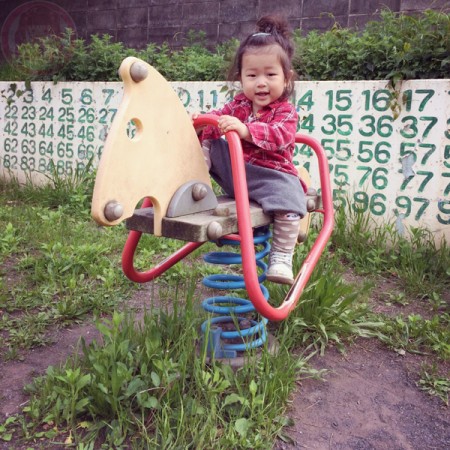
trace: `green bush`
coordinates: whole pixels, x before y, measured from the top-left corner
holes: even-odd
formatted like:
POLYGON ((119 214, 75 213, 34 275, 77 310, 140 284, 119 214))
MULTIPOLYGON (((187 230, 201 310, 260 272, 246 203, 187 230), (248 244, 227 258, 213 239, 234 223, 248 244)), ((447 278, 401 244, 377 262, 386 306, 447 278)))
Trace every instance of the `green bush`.
POLYGON ((330 31, 320 34, 314 31, 303 37, 297 32, 295 36, 296 50, 295 67, 301 79, 322 80, 347 80, 392 79, 443 78, 448 77, 450 66, 450 15, 429 10, 419 17, 396 14, 388 10, 383 10, 380 21, 369 21, 362 33, 352 30, 334 26, 330 31))
MULTIPOLYGON (((294 32, 296 52, 294 67, 302 80, 352 80, 389 79, 394 80, 421 78, 447 78, 450 66, 450 15, 430 10, 419 16, 410 16, 383 10, 379 21, 370 21, 362 31, 336 26, 321 35, 314 30, 304 37, 299 29, 294 32)), ((72 30, 68 30, 62 37, 50 36, 33 43, 27 43, 20 46, 18 56, 10 65, 0 68, 0 80, 22 80, 113 81, 118 80, 117 70, 122 60, 127 56, 136 56, 150 63, 170 81, 208 81, 225 79, 227 69, 237 45, 237 40, 233 39, 220 45, 213 51, 208 50, 205 44, 205 33, 190 31, 188 35, 186 46, 179 50, 172 50, 167 43, 160 45, 151 43, 143 50, 128 49, 121 43, 115 43, 109 35, 92 35, 89 43, 82 39, 74 39, 72 30)))
POLYGON ((89 43, 82 39, 73 39, 73 30, 67 29, 63 36, 51 36, 42 38, 37 42, 21 44, 18 55, 11 65, 0 70, 0 76, 7 76, 9 80, 19 80, 24 78, 29 80, 78 81, 118 81, 118 68, 125 57, 130 56, 138 57, 150 63, 162 73, 168 80, 197 81, 210 81, 224 78, 229 56, 229 49, 233 42, 224 44, 218 47, 215 53, 208 50, 204 44, 204 33, 189 32, 188 36, 189 45, 179 51, 172 51, 166 43, 160 46, 150 43, 144 50, 127 49, 122 42, 113 42, 111 36, 107 35, 100 36, 92 35, 89 43))
POLYGON ((99 36, 95 35, 91 36, 91 41, 88 45, 83 39, 73 39, 73 30, 67 29, 63 36, 50 36, 42 38, 38 42, 21 44, 18 55, 12 64, 18 74, 32 80, 76 81, 118 81, 117 69, 124 58, 137 52, 125 48, 122 43, 114 43, 111 36, 107 35, 99 36))
POLYGON ((237 41, 231 41, 217 47, 215 53, 209 51, 206 47, 205 36, 203 32, 196 33, 191 31, 188 34, 189 45, 178 51, 171 51, 167 43, 159 47, 153 45, 149 46, 144 52, 138 56, 151 64, 165 77, 169 80, 192 81, 208 81, 221 80, 226 78, 226 71, 231 61, 237 41), (153 54, 149 54, 149 47, 151 47, 153 54))

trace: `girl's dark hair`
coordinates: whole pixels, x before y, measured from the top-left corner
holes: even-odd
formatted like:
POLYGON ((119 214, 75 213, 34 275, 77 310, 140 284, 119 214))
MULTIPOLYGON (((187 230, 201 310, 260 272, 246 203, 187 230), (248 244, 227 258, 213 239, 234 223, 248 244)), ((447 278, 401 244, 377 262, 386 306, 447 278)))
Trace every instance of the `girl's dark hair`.
POLYGON ((236 81, 240 79, 242 68, 242 61, 244 53, 252 49, 258 49, 266 46, 277 45, 282 48, 279 53, 280 61, 285 78, 289 81, 283 96, 288 98, 292 93, 294 89, 293 79, 292 60, 294 53, 294 45, 292 39, 292 35, 289 24, 284 17, 275 15, 268 15, 259 19, 257 23, 257 32, 250 35, 241 42, 235 56, 234 61, 229 73, 229 80, 236 81))

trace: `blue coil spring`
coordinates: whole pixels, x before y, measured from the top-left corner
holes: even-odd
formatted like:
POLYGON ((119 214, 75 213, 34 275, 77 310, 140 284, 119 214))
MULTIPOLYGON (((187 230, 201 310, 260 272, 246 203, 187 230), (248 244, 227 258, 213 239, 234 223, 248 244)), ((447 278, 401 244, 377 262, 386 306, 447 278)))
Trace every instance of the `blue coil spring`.
MULTIPOLYGON (((249 299, 233 296, 218 296, 206 298, 202 303, 202 307, 208 312, 221 315, 205 321, 201 328, 204 335, 208 334, 208 355, 214 354, 215 358, 235 358, 237 353, 262 346, 267 341, 266 324, 268 319, 262 318, 259 322, 242 315, 254 312, 255 308, 249 299), (236 331, 223 331, 221 327, 215 325, 233 322, 236 331), (239 326, 243 321, 250 322, 250 327, 241 330, 239 326), (239 339, 242 343, 227 343, 223 340, 235 340, 239 339)), ((266 287, 262 284, 266 278, 267 265, 261 260, 270 252, 270 245, 269 241, 271 234, 268 228, 254 230, 254 244, 257 248, 255 262, 260 272, 258 279, 262 292, 267 301, 269 298, 269 293, 266 287)), ((203 284, 210 288, 222 290, 245 290, 244 276, 229 274, 216 274, 207 276, 203 280, 203 284)), ((204 261, 213 264, 227 265, 242 264, 242 254, 235 252, 227 252, 217 251, 208 253, 203 256, 204 261)), ((240 246, 240 242, 232 239, 219 239, 219 245, 240 246)))

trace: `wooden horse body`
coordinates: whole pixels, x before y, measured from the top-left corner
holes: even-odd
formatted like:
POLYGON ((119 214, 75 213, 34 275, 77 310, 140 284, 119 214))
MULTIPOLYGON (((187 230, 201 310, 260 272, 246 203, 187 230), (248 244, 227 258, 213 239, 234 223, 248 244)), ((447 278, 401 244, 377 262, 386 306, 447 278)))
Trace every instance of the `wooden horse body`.
POLYGON ((95 221, 102 225, 115 225, 132 216, 139 201, 147 196, 152 200, 154 212, 154 235, 161 235, 161 219, 166 216, 173 196, 185 183, 194 182, 201 186, 199 195, 204 197, 195 202, 200 204, 211 201, 212 195, 210 179, 198 139, 189 116, 169 83, 151 66, 137 58, 129 57, 122 62, 119 73, 124 83, 124 91, 123 98, 106 140, 95 183, 92 204, 92 215, 95 221), (130 126, 135 126, 135 136, 129 136, 130 126))

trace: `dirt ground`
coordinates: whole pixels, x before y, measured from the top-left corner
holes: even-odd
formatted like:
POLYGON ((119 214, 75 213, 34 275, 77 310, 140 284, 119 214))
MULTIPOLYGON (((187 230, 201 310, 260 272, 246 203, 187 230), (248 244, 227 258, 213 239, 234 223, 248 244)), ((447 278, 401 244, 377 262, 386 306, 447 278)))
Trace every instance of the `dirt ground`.
POLYGON ((278 443, 275 450, 300 449, 368 450, 442 450, 450 448, 450 410, 438 399, 421 392, 415 385, 417 374, 412 370, 417 364, 417 356, 408 354, 401 356, 387 349, 376 340, 359 340, 347 349, 347 355, 341 354, 334 348, 328 350, 324 357, 316 357, 312 364, 317 369, 328 369, 324 381, 309 379, 302 382, 293 396, 290 415, 296 424, 288 430, 288 435, 294 440, 292 444, 278 443))
MULTIPOLYGON (((407 354, 402 356, 387 348, 377 341, 360 339, 348 347, 345 355, 332 348, 328 349, 323 357, 317 356, 311 363, 317 369, 328 369, 323 381, 311 379, 302 381, 293 395, 288 413, 295 425, 286 430, 293 443, 277 442, 274 450, 307 449, 362 450, 438 450, 450 449, 450 410, 437 398, 428 396, 416 387, 417 374, 421 361, 419 356, 407 354)), ((62 330, 52 336, 53 344, 24 353, 22 361, 0 362, 0 424, 8 416, 19 412, 27 402, 22 387, 36 376, 43 373, 49 365, 56 365, 75 351, 78 340, 83 335, 88 342, 99 335, 92 324, 87 323, 62 330)), ((146 291, 141 289, 133 300, 135 304, 145 298, 146 291)), ((1 445, 0 449, 15 449, 13 442, 1 445)))

